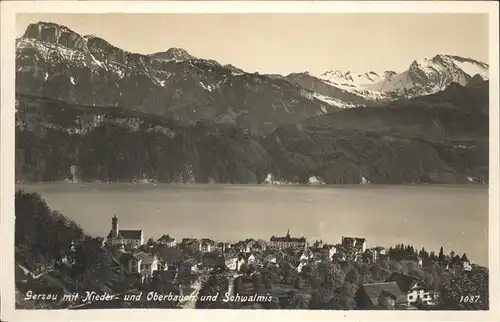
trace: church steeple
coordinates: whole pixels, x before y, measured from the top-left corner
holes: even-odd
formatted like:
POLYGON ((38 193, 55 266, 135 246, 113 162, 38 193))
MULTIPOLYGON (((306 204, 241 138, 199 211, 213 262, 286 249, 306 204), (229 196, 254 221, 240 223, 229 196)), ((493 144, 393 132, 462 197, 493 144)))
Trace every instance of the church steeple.
POLYGON ((290 237, 289 228, 287 231, 286 237, 290 237))
POLYGON ((115 214, 112 218, 112 238, 116 238, 118 235, 119 228, 118 227, 118 219, 116 215, 115 214))

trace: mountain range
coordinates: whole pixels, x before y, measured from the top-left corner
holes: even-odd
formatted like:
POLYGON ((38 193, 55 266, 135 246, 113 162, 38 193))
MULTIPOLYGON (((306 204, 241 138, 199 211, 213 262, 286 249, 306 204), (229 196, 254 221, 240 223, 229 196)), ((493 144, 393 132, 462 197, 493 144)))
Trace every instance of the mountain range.
POLYGON ((23 181, 53 181, 71 177, 76 168, 80 180, 128 181, 149 178, 156 181, 260 183, 271 173, 282 181, 305 182, 314 175, 327 183, 359 183, 361 178, 368 178, 373 183, 435 182, 441 183, 484 182, 488 181, 488 64, 472 59, 449 55, 441 55, 414 61, 401 74, 393 71, 356 73, 349 71, 329 70, 317 77, 305 72, 286 75, 267 75, 248 73, 234 66, 221 64, 214 60, 195 57, 182 48, 171 48, 163 52, 144 54, 127 52, 94 35, 80 35, 66 27, 52 23, 41 22, 28 26, 23 36, 16 40, 16 178, 23 181))
POLYGON ((327 83, 354 93, 358 93, 366 98, 391 100, 405 97, 405 98, 432 94, 443 90, 452 83, 457 83, 465 86, 475 76, 479 77, 483 80, 488 80, 488 64, 468 58, 450 55, 444 55, 438 54, 432 58, 413 61, 407 70, 401 73, 397 73, 393 71, 386 71, 382 73, 377 73, 372 71, 363 73, 353 73, 349 71, 330 70, 320 75, 319 78, 327 83))

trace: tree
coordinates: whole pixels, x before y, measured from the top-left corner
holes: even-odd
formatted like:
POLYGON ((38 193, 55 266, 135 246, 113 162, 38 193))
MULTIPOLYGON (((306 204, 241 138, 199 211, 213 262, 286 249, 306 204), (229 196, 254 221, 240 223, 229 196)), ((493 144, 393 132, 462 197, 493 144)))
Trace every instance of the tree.
POLYGON ((380 281, 385 280, 386 276, 385 276, 382 268, 380 264, 376 263, 374 263, 370 266, 369 271, 372 277, 376 280, 380 281))
POLYGON ((298 276, 297 276, 294 281, 294 288, 299 289, 303 288, 302 287, 301 278, 298 276))
POLYGON ((293 308, 298 309, 306 309, 308 308, 309 296, 305 294, 296 294, 293 299, 293 308))
POLYGON ((487 268, 479 268, 469 274, 464 274, 454 277, 446 283, 441 283, 440 287, 441 297, 440 301, 438 305, 438 309, 445 310, 489 310, 489 273, 487 268), (468 294, 475 294, 471 297, 478 296, 477 300, 462 301, 461 298, 468 294))
POLYGON ((418 256, 424 259, 428 259, 429 257, 429 253, 425 250, 424 246, 420 251, 418 255, 420 255, 418 256))
POLYGON ((260 294, 262 289, 262 284, 263 284, 261 276, 261 274, 257 273, 255 274, 253 274, 251 278, 255 293, 260 294))
POLYGON ((413 306, 421 310, 424 309, 424 304, 421 297, 419 296, 421 295, 417 295, 416 301, 415 301, 413 306))
POLYGON ((356 305, 356 304, 355 300, 351 297, 345 296, 341 296, 335 299, 336 303, 336 306, 341 310, 351 310, 355 309, 356 305))
POLYGON ((250 269, 248 265, 245 263, 244 263, 240 266, 239 271, 242 274, 248 274, 250 269))
POLYGON ((441 246, 438 257, 439 262, 443 263, 445 261, 445 257, 443 249, 443 247, 441 246))
POLYGON ((35 272, 42 271, 51 268, 66 255, 70 247, 72 241, 80 240, 84 236, 83 231, 77 224, 67 218, 59 212, 51 210, 43 199, 37 193, 29 193, 19 190, 15 196, 15 233, 16 259, 35 272))
POLYGON ((112 279, 112 271, 110 265, 110 259, 105 249, 102 248, 99 238, 92 238, 88 237, 76 246, 75 255, 75 262, 72 268, 71 274, 72 278, 79 282, 80 286, 85 289, 98 289, 107 283, 112 279))
POLYGON ((308 279, 311 275, 313 270, 310 264, 309 265, 305 265, 302 269, 300 273, 300 274, 304 279, 308 279))
POLYGON ((345 276, 345 281, 346 281, 353 284, 358 284, 359 278, 359 274, 357 269, 353 267, 348 270, 345 276))
POLYGON ((334 266, 332 262, 321 262, 313 272, 310 279, 310 283, 313 288, 317 291, 317 299, 316 299, 320 306, 329 303, 330 299, 334 296, 336 288, 337 289, 343 284, 345 275, 344 275, 343 271, 334 266))

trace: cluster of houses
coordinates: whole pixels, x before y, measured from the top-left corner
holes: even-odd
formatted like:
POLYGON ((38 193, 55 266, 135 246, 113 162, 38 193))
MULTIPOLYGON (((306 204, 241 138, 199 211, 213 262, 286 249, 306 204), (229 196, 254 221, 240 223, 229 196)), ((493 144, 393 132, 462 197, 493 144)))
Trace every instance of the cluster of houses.
POLYGON ((122 250, 118 254, 118 256, 115 252, 115 257, 119 262, 121 269, 121 273, 130 276, 137 276, 139 282, 144 283, 151 281, 153 276, 155 272, 168 270, 168 265, 164 261, 160 261, 156 255, 142 251, 135 251, 129 252, 122 250))
POLYGON ((423 305, 430 306, 434 306, 438 304, 440 293, 427 289, 427 287, 419 278, 398 272, 394 272, 389 276, 385 282, 365 284, 361 285, 355 295, 355 301, 360 309, 372 309, 380 306, 389 307, 413 307, 419 300, 423 305))
MULTIPOLYGON (((357 237, 342 237, 341 242, 335 245, 324 243, 320 240, 309 246, 305 237, 291 237, 289 230, 285 236, 272 236, 268 242, 262 240, 248 239, 234 243, 216 242, 207 238, 184 238, 179 242, 174 238, 168 235, 161 236, 156 243, 181 249, 199 251, 202 256, 202 264, 192 259, 184 261, 181 269, 180 263, 169 263, 146 251, 139 250, 144 243, 144 235, 142 230, 120 230, 117 217, 115 215, 112 219, 112 228, 107 237, 107 244, 113 246, 119 250, 115 260, 122 273, 138 276, 140 282, 147 282, 157 275, 171 274, 173 279, 179 270, 184 270, 190 273, 195 273, 201 269, 213 269, 222 262, 226 268, 237 273, 241 273, 242 268, 252 266, 259 268, 265 264, 278 266, 277 257, 286 254, 288 250, 293 249, 295 254, 299 254, 291 264, 300 273, 307 266, 324 260, 341 262, 361 261, 371 263, 388 257, 387 250, 382 247, 368 248, 366 239, 357 237)), ((399 273, 392 273, 385 282, 365 284, 361 285, 355 295, 355 299, 359 307, 369 309, 383 304, 391 306, 411 306, 418 301, 426 305, 435 305, 440 295, 427 289, 423 282, 418 278, 399 273)), ((471 270, 471 265, 465 256, 461 258, 457 256, 445 265, 449 269, 455 269, 459 268, 465 271, 471 270)), ((404 259, 413 261, 422 267, 423 259, 413 255, 404 259)))

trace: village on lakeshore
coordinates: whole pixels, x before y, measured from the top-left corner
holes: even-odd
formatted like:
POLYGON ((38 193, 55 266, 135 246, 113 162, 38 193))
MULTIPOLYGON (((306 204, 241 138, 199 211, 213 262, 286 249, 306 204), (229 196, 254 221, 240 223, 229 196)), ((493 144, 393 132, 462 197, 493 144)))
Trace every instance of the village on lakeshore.
MULTIPOLYGON (((260 305, 259 298, 282 303, 301 296, 310 300, 312 292, 324 285, 313 285, 309 282, 314 274, 319 274, 326 269, 328 274, 335 275, 335 271, 344 271, 342 282, 348 281, 355 288, 349 291, 353 302, 348 305, 352 309, 408 309, 431 308, 439 303, 441 294, 425 275, 417 273, 427 267, 434 265, 447 274, 470 274, 475 268, 465 254, 461 256, 454 254, 444 255, 442 248, 439 255, 424 249, 417 251, 413 247, 400 244, 388 249, 380 246, 369 247, 366 238, 341 236, 338 244, 327 244, 320 240, 309 243, 305 237, 293 237, 289 231, 283 236, 271 236, 268 241, 249 238, 235 243, 219 242, 206 238, 183 238, 179 240, 167 234, 155 241, 151 238, 146 241, 143 230, 120 229, 117 215, 111 218, 111 229, 106 237, 101 240, 101 247, 109 253, 114 275, 112 280, 125 282, 128 286, 124 292, 129 298, 146 291, 166 296, 154 296, 165 298, 176 294, 183 300, 168 304, 173 307, 196 308, 202 299, 218 293, 220 297, 241 299, 243 307, 260 305), (214 278, 222 278, 225 282, 213 283, 214 278)), ((72 266, 72 254, 78 245, 78 241, 74 241, 63 261, 65 265, 72 266)), ((102 307, 98 302, 79 303, 81 308, 102 307)))

